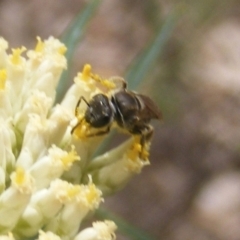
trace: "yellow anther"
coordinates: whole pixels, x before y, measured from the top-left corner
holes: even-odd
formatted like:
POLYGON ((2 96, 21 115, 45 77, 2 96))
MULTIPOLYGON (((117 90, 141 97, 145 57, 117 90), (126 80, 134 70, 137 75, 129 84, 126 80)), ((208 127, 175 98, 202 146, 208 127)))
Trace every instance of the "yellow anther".
POLYGON ((64 55, 66 53, 67 49, 65 46, 62 46, 58 48, 58 52, 59 54, 64 55))
POLYGON ((145 149, 144 149, 141 154, 141 157, 142 159, 147 161, 149 157, 149 151, 145 149))
POLYGON ((143 149, 142 148, 141 144, 137 143, 136 142, 133 146, 133 150, 139 152, 143 149))
POLYGON ((82 79, 85 81, 87 81, 91 75, 91 65, 89 64, 85 64, 83 68, 82 75, 82 79))
POLYGON ((85 196, 85 197, 87 201, 87 203, 91 209, 93 209, 97 207, 101 200, 102 200, 101 195, 102 194, 100 190, 96 188, 96 186, 92 183, 91 183, 87 185, 85 191, 86 189, 85 196))
POLYGON ((18 185, 24 184, 23 183, 25 179, 25 171, 22 169, 24 168, 20 168, 20 167, 16 169, 15 183, 18 185))
POLYGON ((77 195, 78 195, 81 189, 82 188, 78 185, 74 186, 72 186, 68 188, 67 193, 68 197, 72 199, 73 198, 77 195))
POLYGON ((104 79, 99 76, 99 75, 91 73, 91 78, 97 82, 98 82, 102 85, 108 88, 109 89, 114 89, 116 86, 113 82, 107 79, 104 79))
POLYGON ((92 202, 94 198, 95 200, 96 196, 96 189, 95 185, 91 184, 89 185, 88 186, 88 190, 89 190, 86 195, 86 199, 87 197, 88 202, 92 202))
POLYGON ((34 185, 34 181, 30 174, 22 168, 20 167, 18 167, 15 172, 12 173, 10 177, 11 179, 12 186, 17 189, 17 190, 23 194, 28 194, 32 193, 34 185))
POLYGON ((39 36, 38 38, 37 36, 37 44, 35 48, 35 51, 38 52, 42 52, 44 48, 45 44, 44 43, 39 36))
POLYGON ((99 75, 91 73, 90 75, 92 79, 96 81, 96 82, 100 82, 100 84, 103 80, 99 75))
POLYGON ((61 159, 63 164, 66 169, 68 169, 74 161, 80 160, 80 158, 77 154, 77 153, 74 148, 73 146, 71 150, 66 156, 65 156, 61 159))
POLYGON ((6 69, 1 69, 0 72, 0 90, 3 90, 5 87, 6 80, 7 78, 7 74, 6 69))
POLYGON ((102 86, 103 85, 109 89, 114 89, 116 86, 114 83, 106 79, 107 80, 102 80, 101 84, 102 82, 102 86))
POLYGON ((134 161, 134 160, 138 159, 139 156, 141 152, 142 148, 142 146, 138 143, 134 143, 127 153, 128 158, 134 161))
POLYGON ((88 123, 83 119, 84 120, 80 120, 81 122, 81 124, 74 129, 74 134, 77 138, 82 139, 82 140, 87 138, 87 134, 89 130, 90 127, 88 123))
POLYGON ((21 62, 21 54, 27 49, 24 47, 20 47, 22 48, 12 49, 12 53, 11 58, 10 58, 13 64, 15 65, 19 65, 21 62))

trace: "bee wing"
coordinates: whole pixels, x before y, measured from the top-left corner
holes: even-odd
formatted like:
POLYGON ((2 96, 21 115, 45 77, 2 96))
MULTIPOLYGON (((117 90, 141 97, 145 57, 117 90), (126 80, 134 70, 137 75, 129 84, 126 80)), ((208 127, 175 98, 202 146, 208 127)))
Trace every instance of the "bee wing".
POLYGON ((142 102, 143 112, 144 115, 149 117, 149 118, 161 120, 162 118, 162 114, 158 107, 157 106, 153 101, 152 99, 147 96, 141 94, 137 94, 138 99, 142 102))

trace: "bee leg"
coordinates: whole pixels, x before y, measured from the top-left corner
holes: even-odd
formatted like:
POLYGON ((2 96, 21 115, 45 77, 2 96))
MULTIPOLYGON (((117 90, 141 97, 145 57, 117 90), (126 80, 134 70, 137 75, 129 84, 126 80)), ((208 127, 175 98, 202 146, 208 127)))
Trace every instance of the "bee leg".
POLYGON ((146 127, 143 132, 142 130, 140 141, 140 142, 142 149, 140 153, 140 158, 145 159, 146 159, 146 143, 149 142, 152 137, 153 133, 153 127, 150 125, 146 125, 146 127))
POLYGON ((87 100, 82 96, 81 96, 78 101, 75 108, 75 116, 78 116, 79 114, 79 113, 78 109, 80 105, 82 100, 84 101, 87 106, 89 106, 89 104, 87 100))
POLYGON ((116 76, 114 76, 108 79, 118 86, 119 82, 121 84, 120 89, 125 89, 123 90, 127 89, 127 83, 123 78, 116 76))
POLYGON ((110 126, 109 126, 104 130, 102 130, 95 133, 88 134, 87 137, 91 137, 104 135, 108 133, 109 133, 110 129, 110 126))
POLYGON ((123 86, 122 86, 124 90, 127 89, 127 82, 125 81, 123 81, 123 86))
POLYGON ((153 135, 153 127, 151 125, 147 125, 147 129, 145 133, 145 139, 146 141, 150 141, 153 135))
POLYGON ((83 120, 83 118, 79 121, 78 122, 71 130, 71 134, 73 134, 75 130, 76 129, 80 126, 83 120))

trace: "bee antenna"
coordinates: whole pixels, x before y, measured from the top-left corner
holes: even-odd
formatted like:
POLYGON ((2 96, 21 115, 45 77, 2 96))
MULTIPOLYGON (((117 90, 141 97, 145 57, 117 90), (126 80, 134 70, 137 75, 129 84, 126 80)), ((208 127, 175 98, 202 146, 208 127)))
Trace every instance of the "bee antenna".
POLYGON ((124 78, 117 76, 113 76, 108 79, 117 85, 120 85, 121 90, 122 89, 126 89, 127 87, 127 83, 124 79, 124 78))

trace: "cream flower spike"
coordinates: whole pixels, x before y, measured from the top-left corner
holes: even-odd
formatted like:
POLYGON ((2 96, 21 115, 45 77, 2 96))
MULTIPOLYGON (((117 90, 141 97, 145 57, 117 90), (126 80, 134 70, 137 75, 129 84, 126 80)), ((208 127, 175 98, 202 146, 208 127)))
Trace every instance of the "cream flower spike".
MULTIPOLYGON (((150 143, 147 138, 143 145, 142 138, 134 136, 121 145, 97 157, 92 157, 109 131, 99 136, 93 134, 100 129, 95 129, 86 119, 85 113, 93 97, 97 94, 105 95, 106 100, 110 101, 112 96, 119 91, 127 93, 125 81, 119 77, 105 78, 93 72, 90 64, 86 64, 73 80, 73 84, 67 91, 62 101, 54 105, 57 86, 63 70, 67 68, 67 61, 64 55, 67 49, 64 44, 54 37, 49 37, 46 41, 37 36, 37 43, 35 48, 30 50, 23 47, 13 49, 7 52, 8 42, 0 37, 0 179, 0 239, 13 240, 29 239, 50 240, 68 239, 83 240, 115 240, 116 225, 112 221, 95 222, 91 228, 82 229, 81 224, 89 214, 94 212, 104 200, 104 196, 112 194, 122 188, 135 174, 140 173, 143 167, 149 164, 148 155, 150 143), (80 98, 85 100, 77 106, 80 98)), ((111 108, 115 109, 114 102, 110 102, 111 108)), ((111 119, 114 124, 115 114, 111 119)))

